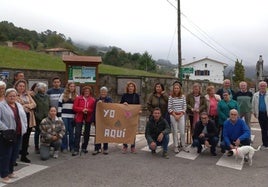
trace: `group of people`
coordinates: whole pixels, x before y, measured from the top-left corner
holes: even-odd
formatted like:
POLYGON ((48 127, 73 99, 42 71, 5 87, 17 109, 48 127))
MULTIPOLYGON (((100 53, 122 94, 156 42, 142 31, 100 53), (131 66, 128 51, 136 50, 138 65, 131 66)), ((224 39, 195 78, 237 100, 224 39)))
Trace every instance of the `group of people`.
MULTIPOLYGON (((46 160, 51 157, 58 158, 59 152, 66 153, 70 152, 74 157, 80 153, 88 153, 88 147, 91 125, 95 125, 95 116, 96 106, 98 102, 112 103, 112 99, 108 95, 108 89, 104 86, 100 88, 100 95, 97 99, 93 97, 93 89, 89 86, 82 87, 81 94, 77 93, 76 86, 73 82, 66 83, 65 89, 61 88, 61 81, 59 77, 53 77, 52 82, 53 87, 48 90, 46 84, 41 82, 35 83, 29 90, 23 72, 16 72, 13 84, 10 88, 4 82, 0 80, 0 169, 2 182, 8 183, 17 176, 13 173, 19 153, 21 162, 31 163, 27 157, 30 135, 34 128, 34 139, 35 153, 40 155, 41 160, 46 160), (11 142, 6 140, 6 131, 12 129, 15 135, 11 142), (83 140, 80 148, 80 140, 83 133, 83 140)), ((197 152, 201 153, 203 144, 209 147, 212 155, 216 156, 216 146, 220 138, 222 153, 236 146, 250 144, 250 117, 252 112, 259 120, 262 132, 263 149, 268 149, 268 138, 267 111, 268 103, 267 82, 259 82, 259 91, 253 95, 247 89, 247 82, 239 83, 240 89, 236 94, 230 87, 230 80, 226 79, 222 88, 215 93, 215 87, 208 86, 206 95, 201 94, 201 85, 195 82, 191 93, 184 96, 181 83, 177 81, 173 83, 170 93, 166 92, 163 84, 159 83, 155 84, 153 93, 148 98, 147 105, 150 115, 146 127, 145 136, 152 154, 156 153, 157 146, 163 146, 163 158, 169 158, 168 151, 169 135, 172 130, 173 137, 173 149, 175 153, 182 151, 189 152, 185 140, 185 126, 187 117, 189 118, 193 142, 192 146, 197 147, 197 152)), ((126 84, 126 92, 122 95, 120 103, 125 105, 134 104, 140 104, 140 96, 137 92, 136 84, 131 81, 126 84)), ((108 143, 94 145, 93 156, 100 153, 108 154, 108 143)), ((135 140, 130 146, 130 153, 136 153, 135 140)), ((128 151, 128 145, 123 143, 122 152, 125 155, 128 151)))
POLYGON ((147 107, 151 111, 151 115, 147 124, 145 136, 153 155, 158 145, 162 145, 163 149, 163 157, 168 158, 167 153, 167 147, 169 139, 168 135, 171 129, 173 136, 173 148, 175 153, 182 151, 189 152, 185 142, 185 134, 186 120, 188 119, 190 123, 190 131, 192 138, 192 147, 197 147, 197 153, 201 153, 204 146, 210 148, 211 155, 216 156, 216 147, 220 141, 221 152, 223 153, 237 146, 250 145, 251 141, 250 120, 252 114, 259 120, 262 136, 262 150, 268 149, 268 100, 267 83, 264 81, 259 82, 259 90, 254 95, 247 89, 247 83, 243 81, 239 83, 239 91, 235 92, 230 87, 230 80, 226 79, 223 83, 223 87, 216 92, 214 86, 208 86, 206 90, 208 94, 204 95, 201 92, 201 85, 197 83, 193 83, 192 91, 185 96, 182 92, 182 85, 178 82, 173 82, 172 90, 169 94, 164 91, 164 86, 160 83, 155 83, 154 91, 150 96, 147 103, 147 107), (178 138, 178 131, 179 129, 180 138, 178 138), (159 119, 159 112, 161 116, 159 119))

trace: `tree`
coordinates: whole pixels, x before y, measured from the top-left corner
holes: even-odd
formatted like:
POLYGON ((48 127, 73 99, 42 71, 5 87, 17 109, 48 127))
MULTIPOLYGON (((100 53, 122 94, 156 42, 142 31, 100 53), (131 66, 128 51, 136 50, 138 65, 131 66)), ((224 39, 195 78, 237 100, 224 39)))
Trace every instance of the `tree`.
POLYGON ((156 69, 155 61, 153 60, 151 55, 149 55, 149 54, 146 50, 141 56, 138 61, 139 63, 138 69, 147 71, 154 72, 156 69))
POLYGON ((245 81, 245 70, 243 65, 242 64, 242 60, 239 62, 238 58, 235 63, 234 72, 234 77, 233 79, 235 84, 238 85, 239 82, 244 81, 245 81))

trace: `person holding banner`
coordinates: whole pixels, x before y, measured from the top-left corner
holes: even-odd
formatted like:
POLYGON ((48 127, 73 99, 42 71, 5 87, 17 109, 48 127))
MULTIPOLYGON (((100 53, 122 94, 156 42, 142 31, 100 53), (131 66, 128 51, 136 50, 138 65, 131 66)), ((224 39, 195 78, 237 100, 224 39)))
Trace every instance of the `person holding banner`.
MULTIPOLYGON (((112 103, 112 101, 111 97, 108 96, 108 91, 107 87, 104 86, 100 88, 100 97, 96 100, 95 104, 95 108, 92 116, 92 123, 97 124, 95 123, 96 119, 95 117, 96 111, 96 106, 98 102, 111 103, 112 103)), ((101 153, 101 145, 100 143, 98 144, 95 143, 95 147, 93 152, 92 155, 98 155, 96 154, 101 153)), ((103 154, 108 154, 108 143, 103 143, 103 154)))
MULTIPOLYGON (((126 93, 123 94, 120 103, 127 105, 130 104, 140 104, 140 98, 139 94, 136 93, 137 89, 136 88, 136 84, 132 81, 131 81, 127 83, 126 88, 126 93)), ((123 146, 122 153, 125 154, 127 153, 128 144, 123 144, 123 146)), ((136 153, 135 144, 135 139, 133 144, 131 144, 131 153, 136 153)))
POLYGON ((89 140, 90 130, 90 124, 92 116, 92 114, 94 110, 95 103, 95 99, 91 96, 92 94, 92 88, 88 86, 84 86, 81 91, 81 95, 75 98, 73 106, 73 109, 76 114, 75 115, 75 132, 74 147, 74 151, 71 156, 77 156, 80 148, 80 142, 83 124, 84 125, 83 141, 82 148, 81 152, 88 153, 87 148, 89 140))
POLYGON ((163 151, 162 156, 167 159, 169 158, 167 153, 169 140, 170 127, 167 121, 162 117, 161 116, 161 109, 157 107, 153 109, 152 118, 148 121, 146 126, 145 137, 147 141, 148 145, 151 150, 152 154, 155 154, 156 152, 156 148, 161 145, 163 147, 163 151))

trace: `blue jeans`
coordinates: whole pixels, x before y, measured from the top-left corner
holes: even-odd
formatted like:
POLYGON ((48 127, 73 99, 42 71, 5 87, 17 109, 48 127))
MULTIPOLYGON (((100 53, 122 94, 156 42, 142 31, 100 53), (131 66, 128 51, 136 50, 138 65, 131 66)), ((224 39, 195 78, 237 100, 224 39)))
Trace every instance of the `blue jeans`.
MULTIPOLYGON (((226 152, 224 151, 229 150, 231 149, 229 145, 228 147, 224 141, 222 141, 220 145, 222 152, 226 152)), ((241 140, 240 145, 244 146, 242 145, 250 145, 251 139, 246 139, 242 141, 241 140)), ((230 140, 231 144, 234 145, 236 144, 232 143, 237 140, 230 140)))
POLYGON ((213 137, 211 137, 207 139, 203 137, 204 138, 197 138, 193 139, 193 141, 192 146, 195 147, 202 149, 200 148, 202 148, 202 144, 204 144, 205 140, 207 140, 211 146, 210 151, 211 153, 215 153, 216 149, 216 146, 219 140, 219 138, 215 136, 213 137))
POLYGON ((67 149, 68 149, 68 144, 69 146, 70 151, 74 150, 74 119, 72 118, 62 118, 63 121, 65 125, 66 132, 62 139, 62 143, 61 148, 62 150, 67 149), (69 134, 69 138, 68 136, 69 134))
POLYGON ((60 148, 62 143, 61 139, 58 140, 53 142, 49 145, 41 144, 40 149, 40 156, 41 160, 48 160, 50 157, 50 147, 53 147, 54 149, 54 151, 58 151, 60 148))
MULTIPOLYGON (((157 141, 153 141, 155 142, 157 146, 162 146, 164 152, 167 152, 168 150, 169 136, 169 134, 165 135, 164 134, 162 141, 160 142, 156 140, 157 141)), ((149 144, 149 147, 151 150, 150 146, 149 144)))
POLYGON ((1 177, 4 178, 13 173, 14 169, 14 165, 18 156, 19 152, 19 148, 21 143, 22 136, 20 135, 17 136, 17 140, 15 143, 11 144, 7 144, 4 142, 3 141, 1 137, 0 140, 0 169, 1 177))
POLYGON ((75 152, 79 152, 80 146, 80 141, 82 132, 82 128, 84 124, 83 140, 82 141, 82 149, 85 149, 86 151, 88 144, 89 140, 90 130, 91 126, 90 123, 86 123, 85 126, 84 123, 76 123, 75 126, 75 133, 74 146, 74 150, 75 152))

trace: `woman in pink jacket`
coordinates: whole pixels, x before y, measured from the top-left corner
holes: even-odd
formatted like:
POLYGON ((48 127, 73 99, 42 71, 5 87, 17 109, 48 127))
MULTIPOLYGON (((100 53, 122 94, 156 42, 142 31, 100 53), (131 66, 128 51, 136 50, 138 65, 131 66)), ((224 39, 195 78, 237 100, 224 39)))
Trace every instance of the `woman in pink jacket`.
POLYGON ((88 153, 87 148, 89 140, 90 130, 90 125, 91 119, 95 104, 95 100, 92 96, 92 88, 88 86, 84 86, 82 89, 81 94, 80 96, 76 97, 75 101, 74 99, 73 109, 75 113, 75 134, 74 147, 74 151, 71 156, 75 156, 78 155, 79 150, 80 146, 80 141, 83 124, 85 125, 84 129, 83 138, 82 148, 81 152, 88 153))

